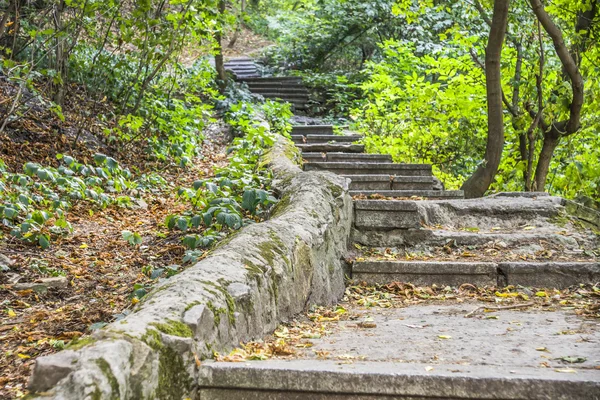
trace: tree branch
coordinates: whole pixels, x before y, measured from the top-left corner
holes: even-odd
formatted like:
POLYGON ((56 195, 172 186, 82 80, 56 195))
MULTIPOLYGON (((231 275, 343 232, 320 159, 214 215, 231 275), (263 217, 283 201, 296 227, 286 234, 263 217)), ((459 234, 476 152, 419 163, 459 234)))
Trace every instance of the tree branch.
POLYGON ((569 120, 567 121, 562 135, 566 136, 577 132, 580 128, 580 123, 581 111, 584 99, 583 80, 576 62, 571 55, 564 42, 562 34, 560 30, 551 19, 540 0, 530 0, 533 11, 546 32, 552 39, 556 52, 571 83, 573 96, 570 107, 570 113, 569 120))

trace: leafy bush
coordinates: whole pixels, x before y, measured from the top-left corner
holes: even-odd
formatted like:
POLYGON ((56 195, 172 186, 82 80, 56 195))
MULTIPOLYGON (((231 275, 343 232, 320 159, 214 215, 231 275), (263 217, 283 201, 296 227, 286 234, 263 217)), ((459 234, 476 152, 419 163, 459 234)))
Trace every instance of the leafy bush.
POLYGON ((103 154, 95 154, 93 165, 80 163, 72 157, 63 154, 56 156, 62 164, 57 168, 45 166, 35 163, 26 163, 23 168, 24 173, 11 173, 6 170, 4 164, 0 159, 0 214, 2 225, 10 230, 10 234, 27 242, 39 244, 44 249, 50 246, 52 236, 67 234, 72 228, 66 218, 66 213, 74 202, 85 201, 102 208, 114 204, 125 207, 131 204, 131 199, 126 193, 133 190, 144 191, 152 184, 164 184, 164 180, 153 175, 134 180, 129 170, 121 168, 116 160, 103 154))
POLYGON ((229 166, 217 169, 215 178, 196 181, 191 188, 180 188, 178 194, 180 198, 190 204, 190 210, 181 215, 169 215, 165 222, 168 228, 191 233, 183 238, 183 244, 191 250, 186 253, 183 261, 192 262, 198 259, 199 254, 192 251, 197 248, 208 248, 230 231, 238 229, 243 226, 266 218, 269 208, 278 201, 269 190, 271 171, 259 162, 265 150, 274 144, 277 135, 289 135, 291 126, 288 120, 291 115, 289 106, 270 101, 262 104, 261 109, 266 117, 272 124, 270 130, 258 121, 258 111, 251 103, 241 103, 232 105, 225 119, 241 136, 234 139, 229 149, 229 166))

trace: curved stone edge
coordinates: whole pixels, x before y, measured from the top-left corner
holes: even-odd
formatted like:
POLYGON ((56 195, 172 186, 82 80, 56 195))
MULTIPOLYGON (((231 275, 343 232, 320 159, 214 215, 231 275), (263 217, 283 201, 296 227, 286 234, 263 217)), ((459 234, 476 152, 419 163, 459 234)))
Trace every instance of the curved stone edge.
POLYGON ((227 351, 241 342, 261 337, 274 329, 282 322, 299 313, 312 304, 326 305, 335 303, 344 293, 344 270, 342 258, 346 250, 352 221, 352 202, 348 192, 348 181, 329 173, 302 172, 295 163, 299 158, 297 150, 291 141, 281 136, 262 160, 273 170, 273 188, 282 195, 269 220, 245 227, 225 240, 203 260, 159 285, 123 320, 113 323, 72 347, 58 353, 37 359, 30 382, 31 398, 78 399, 145 399, 158 398, 179 399, 194 395, 198 370, 203 358, 212 356, 214 351, 227 351))

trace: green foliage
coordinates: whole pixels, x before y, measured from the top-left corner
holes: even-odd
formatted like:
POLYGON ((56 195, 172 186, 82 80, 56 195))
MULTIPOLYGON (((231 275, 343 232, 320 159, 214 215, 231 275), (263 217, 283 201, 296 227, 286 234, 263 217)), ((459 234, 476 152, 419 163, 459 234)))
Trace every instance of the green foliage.
POLYGON ((441 57, 437 59, 430 56, 419 56, 413 46, 389 40, 381 46, 385 57, 382 62, 369 62, 365 71, 368 77, 361 86, 363 98, 352 112, 356 129, 364 133, 367 151, 391 154, 396 162, 419 163, 433 163, 436 169, 436 173, 449 189, 460 186, 460 177, 466 177, 477 163, 483 147, 486 132, 485 89, 481 84, 484 78, 481 70, 471 65, 467 55, 451 58, 441 57))
POLYGON ((142 244, 142 238, 140 234, 136 232, 133 232, 125 230, 121 232, 123 239, 128 242, 131 246, 137 246, 141 244, 142 244))
MULTIPOLYGON (((265 61, 274 71, 299 69, 296 73, 313 89, 313 112, 343 119, 349 117, 354 121, 353 128, 365 133, 367 151, 391 154, 396 162, 421 162, 434 164, 434 171, 445 183, 447 188, 458 188, 483 160, 487 130, 487 111, 484 64, 489 27, 484 19, 491 17, 493 1, 434 2, 429 0, 410 0, 361 2, 332 0, 301 2, 278 0, 267 7, 265 2, 250 11, 252 26, 278 42, 265 53, 265 61)), ((562 31, 565 43, 578 58, 579 68, 584 80, 585 100, 582 111, 581 128, 574 136, 564 136, 554 154, 545 189, 553 193, 572 198, 580 194, 600 198, 600 172, 598 163, 600 76, 596 60, 599 56, 598 13, 588 29, 576 30, 576 17, 591 8, 591 1, 559 1, 546 4, 546 11, 562 31)), ((501 62, 503 91, 507 100, 505 126, 506 141, 501 165, 491 191, 524 190, 527 155, 519 144, 534 119, 528 109, 538 108, 536 77, 539 73, 540 52, 536 18, 526 1, 511 2, 507 34, 501 62), (520 74, 515 73, 519 58, 523 62, 520 74)), ((570 85, 550 39, 542 29, 544 48, 544 65, 542 77, 542 106, 546 124, 568 120, 572 94, 570 85)), ((543 129, 535 129, 533 165, 537 164, 544 137, 543 129)))
POLYGON ((51 238, 69 233, 72 229, 66 218, 67 212, 74 202, 87 201, 93 206, 104 208, 110 205, 126 206, 131 203, 131 198, 123 193, 131 190, 146 191, 149 181, 161 184, 161 180, 153 176, 144 176, 136 181, 128 169, 123 169, 114 158, 99 153, 94 156, 94 164, 81 164, 71 156, 59 154, 60 166, 56 168, 33 163, 26 163, 23 168, 23 173, 12 173, 7 171, 0 160, 0 214, 2 225, 9 229, 12 235, 27 242, 37 244, 44 249, 50 246, 51 238))
POLYGON ((273 145, 277 135, 289 135, 291 126, 288 120, 291 114, 288 107, 272 101, 262 104, 261 109, 266 117, 272 124, 270 130, 257 121, 258 111, 251 103, 234 104, 226 114, 226 120, 238 134, 229 149, 229 166, 217 169, 215 178, 196 181, 191 188, 180 188, 178 194, 180 198, 190 204, 191 209, 182 215, 169 215, 164 223, 169 228, 191 233, 183 238, 183 244, 189 249, 184 258, 184 262, 194 262, 202 255, 196 248, 208 248, 230 231, 238 229, 247 224, 266 217, 269 209, 277 200, 268 189, 272 173, 258 162, 265 150, 273 145))
POLYGON ((191 47, 200 48, 206 54, 210 54, 215 46, 214 33, 233 23, 231 15, 219 13, 217 0, 202 1, 198 0, 174 1, 148 0, 134 4, 114 0, 104 1, 85 1, 73 0, 58 6, 55 1, 41 2, 34 6, 23 6, 15 16, 11 7, 6 15, 16 29, 12 36, 0 44, 0 72, 10 81, 22 88, 3 117, 9 122, 22 118, 40 106, 55 113, 61 120, 65 120, 62 109, 69 83, 76 82, 93 105, 92 110, 86 110, 86 117, 101 120, 105 134, 112 144, 120 146, 141 145, 153 158, 163 161, 173 161, 184 168, 196 154, 203 137, 201 133, 212 112, 211 102, 217 95, 214 69, 205 57, 190 67, 186 67, 180 60, 185 49, 191 47), (107 110, 104 103, 109 103, 111 107, 107 110), (34 100, 37 107, 30 106, 34 100))

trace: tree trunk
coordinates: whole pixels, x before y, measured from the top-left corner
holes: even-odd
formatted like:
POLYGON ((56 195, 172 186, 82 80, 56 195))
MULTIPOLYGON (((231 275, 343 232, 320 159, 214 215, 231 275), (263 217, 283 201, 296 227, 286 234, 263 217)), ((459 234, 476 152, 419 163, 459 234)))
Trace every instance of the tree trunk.
MULTIPOLYGON (((55 41, 55 67, 56 73, 59 78, 59 82, 53 85, 54 87, 54 102, 59 105, 62 106, 64 102, 66 87, 68 83, 68 53, 66 50, 66 45, 64 37, 61 35, 57 35, 55 41)), ((56 4, 53 12, 54 22, 56 32, 62 32, 64 28, 62 19, 65 6, 64 0, 61 0, 56 4)))
MULTIPOLYGON (((217 73, 217 82, 220 92, 223 93, 226 87, 227 78, 224 66, 224 62, 222 42, 222 35, 223 27, 222 25, 215 35, 215 39, 217 47, 217 53, 215 56, 215 66, 217 73)), ((218 5, 221 16, 223 21, 223 15, 225 12, 225 0, 220 0, 218 5)), ((225 22, 220 22, 223 24, 225 22)))
POLYGON ((229 43, 228 46, 229 49, 233 48, 235 45, 239 36, 243 22, 243 19, 246 7, 246 0, 240 0, 240 12, 238 16, 236 27, 234 34, 229 43))
POLYGON ((560 144, 561 134, 560 130, 564 129, 564 124, 560 124, 561 126, 557 127, 553 124, 549 131, 544 134, 543 146, 540 152, 535 174, 535 189, 541 191, 545 190, 545 186, 551 163, 555 149, 560 144))
POLYGON ((504 127, 500 61, 507 24, 510 0, 495 0, 491 27, 486 52, 486 83, 488 110, 488 138, 484 160, 471 177, 462 185, 466 198, 482 197, 488 189, 494 178, 501 160, 504 143, 504 127))
MULTIPOLYGON (((550 165, 554 151, 560 142, 561 137, 571 135, 577 132, 580 128, 581 111, 584 99, 584 83, 576 61, 574 57, 575 52, 570 52, 564 42, 561 30, 551 19, 540 0, 530 0, 532 9, 538 20, 546 32, 551 37, 556 52, 562 64, 564 73, 570 81, 573 94, 569 109, 569 119, 559 122, 551 121, 549 125, 545 122, 540 125, 545 129, 544 137, 544 141, 536 169, 535 181, 537 190, 545 190, 545 186, 550 165)), ((592 9, 594 15, 596 9, 594 6, 592 9)), ((576 30, 579 29, 580 25, 576 25, 576 30)), ((539 122, 544 122, 541 118, 539 122)))

